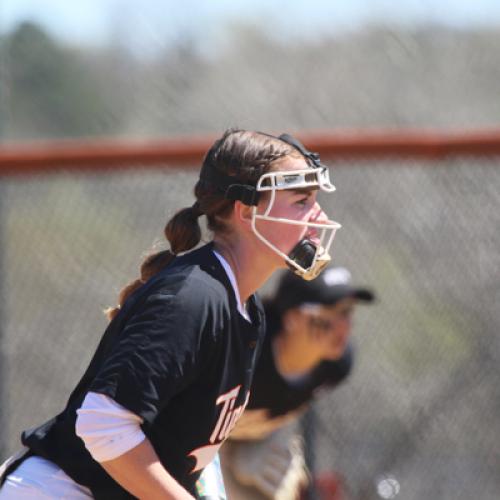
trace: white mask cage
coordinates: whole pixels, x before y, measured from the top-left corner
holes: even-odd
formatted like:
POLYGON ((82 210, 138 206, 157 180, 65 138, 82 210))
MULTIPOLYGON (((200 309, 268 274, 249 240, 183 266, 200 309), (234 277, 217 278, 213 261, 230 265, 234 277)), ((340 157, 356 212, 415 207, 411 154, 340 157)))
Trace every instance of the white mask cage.
POLYGON ((252 210, 252 229, 258 238, 276 253, 282 257, 295 273, 307 280, 314 279, 328 263, 330 259, 329 250, 336 232, 341 226, 338 222, 330 220, 322 222, 308 222, 278 217, 269 216, 276 198, 276 191, 293 189, 315 188, 328 193, 334 192, 336 188, 330 181, 328 169, 321 167, 316 168, 309 168, 301 170, 268 172, 260 177, 255 190, 261 192, 270 192, 269 202, 263 214, 258 214, 256 205, 252 210), (279 249, 259 232, 256 226, 256 220, 263 220, 305 227, 313 227, 319 229, 319 245, 315 245, 315 253, 311 264, 306 268, 291 258, 279 249))

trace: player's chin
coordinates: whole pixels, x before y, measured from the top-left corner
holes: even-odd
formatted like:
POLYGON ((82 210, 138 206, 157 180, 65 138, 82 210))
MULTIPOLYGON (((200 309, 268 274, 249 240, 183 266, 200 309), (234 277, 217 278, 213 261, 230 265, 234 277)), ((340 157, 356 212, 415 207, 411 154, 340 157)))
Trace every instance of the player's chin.
POLYGON ((330 346, 327 353, 325 353, 325 359, 331 361, 336 361, 340 359, 343 355, 344 354, 346 349, 346 345, 344 344, 338 344, 334 346, 330 346))
POLYGON ((342 357, 342 354, 337 352, 335 353, 330 353, 327 355, 323 356, 323 361, 328 361, 332 362, 337 361, 342 357))

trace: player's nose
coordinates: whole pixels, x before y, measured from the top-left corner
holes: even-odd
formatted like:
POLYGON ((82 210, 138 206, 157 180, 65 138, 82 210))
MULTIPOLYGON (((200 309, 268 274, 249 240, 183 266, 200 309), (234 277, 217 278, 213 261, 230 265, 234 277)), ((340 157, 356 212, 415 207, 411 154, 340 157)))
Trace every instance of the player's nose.
POLYGON ((315 203, 312 210, 310 220, 311 222, 324 223, 328 222, 328 217, 324 211, 322 209, 319 203, 315 201, 315 203))

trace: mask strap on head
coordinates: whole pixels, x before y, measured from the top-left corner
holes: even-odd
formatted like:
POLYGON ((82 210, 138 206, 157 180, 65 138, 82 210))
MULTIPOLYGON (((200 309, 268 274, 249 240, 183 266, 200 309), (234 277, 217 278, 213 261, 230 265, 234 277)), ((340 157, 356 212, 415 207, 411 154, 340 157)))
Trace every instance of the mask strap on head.
POLYGON ((206 185, 216 189, 220 193, 227 199, 235 201, 238 200, 249 206, 257 206, 260 197, 260 193, 256 189, 254 185, 238 183, 236 178, 225 174, 217 170, 208 164, 204 164, 200 176, 200 180, 206 185))
POLYGON ((279 136, 278 138, 283 141, 290 145, 296 149, 304 156, 308 163, 309 167, 314 168, 321 168, 326 169, 327 167, 321 163, 319 153, 308 151, 303 144, 292 136, 290 134, 284 133, 279 136))

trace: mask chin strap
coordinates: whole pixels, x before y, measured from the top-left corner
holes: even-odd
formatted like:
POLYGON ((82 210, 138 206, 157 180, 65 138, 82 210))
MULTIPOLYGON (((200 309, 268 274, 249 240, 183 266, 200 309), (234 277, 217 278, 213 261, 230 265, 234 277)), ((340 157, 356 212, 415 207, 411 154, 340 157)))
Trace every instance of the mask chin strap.
POLYGON ((317 256, 318 248, 313 242, 306 238, 300 240, 288 255, 288 258, 302 268, 300 270, 287 261, 288 267, 294 272, 306 280, 311 280, 317 277, 323 269, 329 262, 331 260, 329 254, 323 252, 322 255, 317 256))

